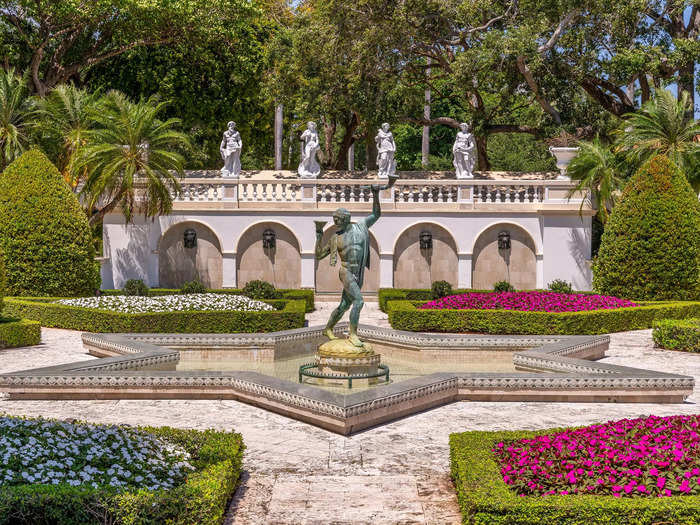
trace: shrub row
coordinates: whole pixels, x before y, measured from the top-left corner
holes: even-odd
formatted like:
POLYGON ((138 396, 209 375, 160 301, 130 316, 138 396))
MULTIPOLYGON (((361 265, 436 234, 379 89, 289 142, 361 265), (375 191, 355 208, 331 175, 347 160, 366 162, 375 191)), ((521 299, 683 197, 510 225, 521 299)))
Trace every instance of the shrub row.
POLYGON ((78 307, 50 302, 57 298, 29 298, 7 297, 5 304, 5 314, 39 321, 42 326, 105 333, 137 332, 144 333, 230 333, 247 332, 251 333, 270 332, 303 327, 305 319, 305 303, 301 300, 270 300, 265 302, 274 306, 277 310, 256 312, 244 311, 186 311, 155 313, 124 313, 78 307))
MULTIPOLYGON (((315 308, 314 297, 314 289, 279 289, 275 291, 280 292, 280 298, 287 300, 304 300, 306 303, 305 312, 313 312, 315 308)), ((180 289, 150 288, 148 296, 177 295, 182 293, 180 289)), ((224 288, 226 289, 216 289, 206 290, 210 293, 216 293, 236 295, 244 295, 242 289, 224 288)), ((101 290, 101 294, 113 296, 116 295, 125 295, 124 290, 114 289, 101 290)))
POLYGON ((17 319, 0 317, 0 349, 36 345, 40 343, 41 339, 41 323, 25 319, 17 319))
POLYGON ((188 525, 193 523, 211 525, 222 523, 227 504, 233 494, 240 475, 244 446, 240 434, 209 430, 203 431, 174 429, 168 427, 154 428, 148 427, 141 429, 184 448, 191 456, 191 462, 196 469, 183 484, 168 490, 149 491, 144 489, 119 493, 108 487, 91 488, 62 485, 25 485, 6 488, 0 491, 0 525, 30 525, 60 523, 64 525, 118 523, 136 525, 177 524, 188 525))
POLYGON ((700 353, 700 318, 695 319, 677 320, 666 319, 654 322, 654 328, 652 333, 655 344, 661 348, 691 352, 700 353))
POLYGON ((422 301, 395 300, 387 302, 389 322, 394 329, 421 332, 469 332, 499 334, 544 334, 579 335, 600 334, 650 328, 655 320, 666 319, 681 319, 700 316, 700 302, 654 302, 635 307, 574 312, 543 312, 504 310, 420 310, 416 308, 422 301))
POLYGON ((515 440, 553 432, 553 429, 539 432, 511 431, 487 432, 469 432, 450 435, 451 470, 456 489, 464 523, 489 525, 526 524, 558 525, 564 523, 573 525, 628 524, 650 525, 656 523, 675 523, 695 524, 700 523, 700 496, 682 496, 666 498, 624 497, 589 495, 521 497, 504 483, 495 456, 492 451, 497 442, 515 440))

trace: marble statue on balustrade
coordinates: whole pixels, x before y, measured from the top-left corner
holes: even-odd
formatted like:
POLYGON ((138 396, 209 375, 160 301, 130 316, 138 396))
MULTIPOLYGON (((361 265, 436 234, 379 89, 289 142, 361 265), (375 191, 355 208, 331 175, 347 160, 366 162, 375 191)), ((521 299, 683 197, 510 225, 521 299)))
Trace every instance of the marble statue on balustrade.
POLYGON ((301 161, 298 168, 298 173, 301 178, 314 178, 319 176, 321 170, 320 165, 316 157, 317 153, 320 148, 320 144, 315 122, 308 122, 306 130, 302 133, 301 138, 303 145, 301 152, 301 161))
POLYGON ((365 268, 370 268, 370 238, 369 229, 381 216, 379 192, 390 188, 398 179, 394 174, 386 185, 375 185, 369 186, 373 196, 373 208, 371 214, 357 222, 351 222, 350 212, 342 207, 333 213, 333 219, 336 229, 328 244, 323 247, 322 240, 326 221, 316 221, 316 238, 315 255, 318 261, 330 255, 330 265, 335 266, 340 258, 339 277, 343 285, 342 297, 339 305, 332 313, 326 325, 324 333, 331 341, 321 347, 337 356, 359 356, 373 353, 370 346, 359 339, 357 332, 360 312, 364 304, 361 289, 363 282, 365 268), (349 339, 340 339, 334 335, 333 329, 348 309, 351 309, 349 319, 349 339))
POLYGON ((230 121, 227 126, 227 130, 223 133, 223 137, 220 146, 220 151, 224 166, 221 170, 222 176, 229 176, 238 177, 241 170, 240 156, 242 148, 242 140, 239 132, 235 128, 237 123, 230 121))
POLYGON ((461 179, 473 178, 473 173, 476 158, 475 153, 475 140, 468 123, 463 123, 459 125, 460 130, 457 134, 453 147, 453 164, 455 168, 456 178, 461 179))
POLYGON ((381 178, 392 177, 396 171, 395 153, 396 149, 393 133, 389 131, 390 127, 388 123, 383 123, 375 138, 378 153, 377 157, 378 175, 381 178))

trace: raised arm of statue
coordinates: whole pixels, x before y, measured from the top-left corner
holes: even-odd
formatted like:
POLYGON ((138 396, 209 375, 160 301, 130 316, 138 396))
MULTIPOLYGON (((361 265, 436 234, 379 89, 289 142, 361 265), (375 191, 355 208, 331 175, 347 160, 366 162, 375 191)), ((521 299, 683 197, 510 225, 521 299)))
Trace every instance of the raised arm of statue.
POLYGON ((381 216, 381 210, 380 205, 379 192, 382 186, 376 185, 372 185, 371 189, 373 196, 373 208, 372 213, 363 219, 365 224, 368 228, 372 226, 381 216))
POLYGON ((320 260, 324 258, 330 254, 330 245, 329 243, 323 246, 322 241, 323 233, 323 229, 326 223, 325 221, 315 221, 316 225, 316 232, 315 255, 316 259, 320 260))

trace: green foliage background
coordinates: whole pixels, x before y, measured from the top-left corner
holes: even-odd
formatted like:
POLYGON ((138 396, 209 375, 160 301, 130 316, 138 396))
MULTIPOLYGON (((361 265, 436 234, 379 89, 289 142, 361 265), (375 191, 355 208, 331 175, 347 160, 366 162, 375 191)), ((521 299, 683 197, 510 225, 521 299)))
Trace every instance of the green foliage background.
POLYGON ((6 276, 6 290, 8 295, 61 296, 92 295, 99 286, 99 271, 92 242, 92 235, 84 211, 58 171, 44 155, 36 149, 25 153, 10 165, 0 176, 0 246, 2 250, 6 276))
POLYGON ((605 228, 594 267, 593 287, 600 293, 641 300, 697 299, 700 295, 700 203, 683 174, 666 156, 656 156, 641 167, 628 183, 605 228))

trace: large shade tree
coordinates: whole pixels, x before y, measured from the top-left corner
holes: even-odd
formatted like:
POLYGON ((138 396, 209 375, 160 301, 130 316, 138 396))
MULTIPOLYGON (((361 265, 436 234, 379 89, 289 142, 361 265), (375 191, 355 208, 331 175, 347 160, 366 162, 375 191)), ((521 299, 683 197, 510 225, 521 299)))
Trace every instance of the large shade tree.
POLYGON ((6 70, 0 69, 0 172, 23 151, 29 142, 30 138, 29 130, 33 111, 33 101, 30 97, 27 87, 26 79, 16 75, 13 68, 6 70))

